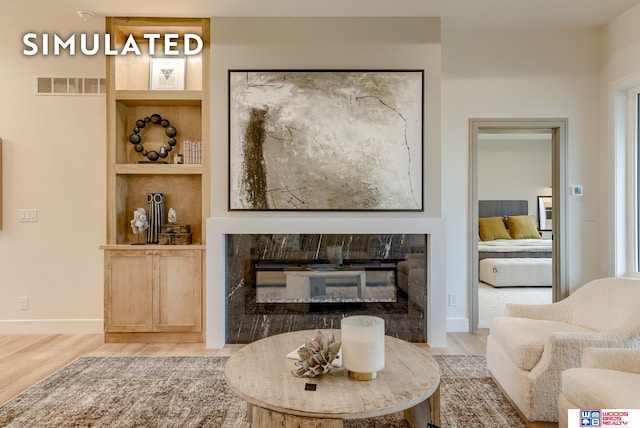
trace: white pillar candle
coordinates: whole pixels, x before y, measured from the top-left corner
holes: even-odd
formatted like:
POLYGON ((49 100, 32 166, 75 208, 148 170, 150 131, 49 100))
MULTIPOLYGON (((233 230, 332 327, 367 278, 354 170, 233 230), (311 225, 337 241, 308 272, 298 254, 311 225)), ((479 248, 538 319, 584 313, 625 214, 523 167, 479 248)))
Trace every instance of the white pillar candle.
POLYGON ((350 377, 360 380, 370 380, 377 378, 377 372, 383 369, 385 364, 385 324, 382 318, 370 316, 353 316, 342 318, 341 323, 342 364, 348 371, 350 377))

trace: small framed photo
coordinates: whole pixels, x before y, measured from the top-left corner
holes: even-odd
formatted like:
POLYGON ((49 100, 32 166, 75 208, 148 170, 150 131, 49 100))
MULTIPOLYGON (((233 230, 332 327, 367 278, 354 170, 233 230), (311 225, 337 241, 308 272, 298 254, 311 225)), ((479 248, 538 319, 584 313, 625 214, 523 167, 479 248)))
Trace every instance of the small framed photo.
POLYGON ((552 196, 538 196, 538 208, 539 230, 542 231, 552 231, 552 196))
POLYGON ((173 58, 161 57, 158 58, 152 57, 150 61, 150 67, 149 90, 185 90, 185 81, 186 57, 177 57, 173 58))

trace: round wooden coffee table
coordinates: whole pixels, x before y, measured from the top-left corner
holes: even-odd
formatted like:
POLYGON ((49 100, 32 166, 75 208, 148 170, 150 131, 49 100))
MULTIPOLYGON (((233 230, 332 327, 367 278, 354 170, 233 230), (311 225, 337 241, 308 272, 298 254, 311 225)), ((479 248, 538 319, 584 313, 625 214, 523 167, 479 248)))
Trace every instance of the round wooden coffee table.
MULTIPOLYGON (((411 343, 385 335, 385 367, 378 374, 377 380, 360 381, 349 378, 345 368, 334 368, 327 374, 314 378, 297 378, 291 372, 296 368, 295 361, 285 356, 314 336, 318 330, 307 330, 276 335, 248 344, 231 356, 225 367, 225 379, 231 390, 248 403, 247 416, 254 427, 291 426, 304 427, 343 427, 343 420, 375 417, 402 411, 406 420, 414 427, 426 427, 428 422, 440 424, 439 391, 440 375, 439 366, 427 351, 411 343)), ((336 339, 340 341, 340 329, 321 330, 326 335, 334 334, 336 339)))

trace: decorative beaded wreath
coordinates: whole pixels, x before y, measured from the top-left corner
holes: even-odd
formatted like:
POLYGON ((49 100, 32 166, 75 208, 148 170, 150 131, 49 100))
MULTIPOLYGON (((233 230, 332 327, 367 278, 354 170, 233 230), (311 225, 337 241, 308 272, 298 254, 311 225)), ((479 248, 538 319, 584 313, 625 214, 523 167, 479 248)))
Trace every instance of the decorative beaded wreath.
POLYGON ((158 114, 153 114, 150 116, 136 121, 136 125, 133 129, 133 133, 129 137, 130 142, 135 145, 135 151, 140 153, 151 161, 156 161, 160 158, 166 158, 168 154, 176 144, 176 139, 174 138, 177 134, 176 129, 172 126, 168 120, 164 119, 158 114), (147 123, 158 124, 165 128, 165 132, 168 137, 168 145, 160 147, 159 151, 152 150, 150 151, 145 150, 142 144, 142 139, 140 135, 141 130, 145 127, 147 123))

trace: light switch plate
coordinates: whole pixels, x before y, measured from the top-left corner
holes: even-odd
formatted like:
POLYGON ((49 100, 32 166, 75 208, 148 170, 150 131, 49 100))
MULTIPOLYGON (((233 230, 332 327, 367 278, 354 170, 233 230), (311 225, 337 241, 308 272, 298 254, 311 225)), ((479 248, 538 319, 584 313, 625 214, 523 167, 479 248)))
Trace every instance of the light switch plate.
POLYGON ((19 220, 22 222, 37 222, 37 210, 35 209, 19 209, 19 220))
POLYGON ((583 210, 583 220, 586 221, 594 221, 596 220, 596 216, 595 211, 593 208, 584 207, 583 210))

